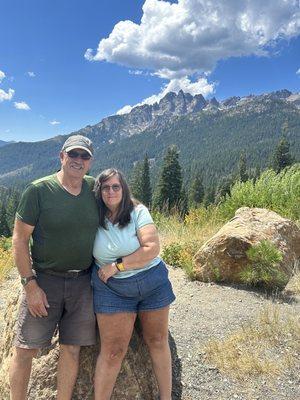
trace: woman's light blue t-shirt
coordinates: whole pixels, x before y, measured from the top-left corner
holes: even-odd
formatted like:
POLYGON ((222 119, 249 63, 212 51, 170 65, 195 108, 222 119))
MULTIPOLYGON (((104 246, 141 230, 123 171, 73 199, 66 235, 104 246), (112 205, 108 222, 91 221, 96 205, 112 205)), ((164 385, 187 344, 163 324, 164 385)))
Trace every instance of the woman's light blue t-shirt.
MULTIPOLYGON (((107 230, 101 227, 98 228, 94 244, 93 253, 96 264, 101 268, 103 265, 115 262, 117 258, 126 256, 136 251, 140 246, 140 245, 137 235, 137 230, 148 224, 153 224, 153 220, 147 208, 143 205, 139 203, 133 210, 130 215, 131 217, 129 224, 122 228, 119 228, 119 224, 113 224, 106 218, 107 230)), ((148 269, 158 264, 161 260, 158 256, 139 269, 130 270, 130 271, 119 272, 113 277, 118 278, 126 278, 148 269)))

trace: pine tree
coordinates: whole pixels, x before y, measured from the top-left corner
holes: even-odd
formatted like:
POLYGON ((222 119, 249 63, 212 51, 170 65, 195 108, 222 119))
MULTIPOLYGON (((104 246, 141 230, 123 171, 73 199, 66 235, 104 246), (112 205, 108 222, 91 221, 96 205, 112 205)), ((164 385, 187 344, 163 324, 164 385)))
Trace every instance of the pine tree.
POLYGON ((204 189, 202 181, 202 179, 199 172, 193 180, 191 184, 189 196, 190 204, 193 205, 198 205, 203 201, 204 197, 204 189))
POLYGON ((20 193, 13 189, 9 195, 9 198, 7 202, 6 208, 7 222, 11 233, 12 235, 15 217, 20 197, 20 193))
POLYGON ((141 161, 138 161, 134 166, 130 181, 130 187, 132 194, 137 200, 142 201, 141 199, 142 195, 141 188, 142 165, 141 161))
POLYGON ((176 146, 170 146, 167 150, 166 154, 164 158, 160 176, 158 183, 156 192, 154 202, 155 207, 161 210, 165 209, 169 211, 174 207, 178 206, 179 202, 181 198, 182 184, 182 176, 181 167, 179 163, 179 154, 178 150, 176 146))
POLYGON ((291 165, 293 164, 293 160, 290 154, 290 145, 288 141, 284 135, 280 140, 275 150, 275 152, 273 158, 273 168, 276 173, 278 173, 286 167, 291 165))
POLYGON ((149 162, 147 154, 146 154, 143 162, 140 161, 136 163, 132 175, 131 182, 130 187, 131 185, 131 191, 134 197, 148 207, 150 207, 151 203, 152 194, 151 190, 150 177, 150 173, 149 162))
POLYGON ((7 223, 7 219, 6 210, 3 204, 1 204, 0 207, 0 236, 10 237, 10 231, 9 227, 7 223))
POLYGON ((180 200, 178 204, 178 208, 181 216, 183 219, 184 217, 188 212, 189 206, 189 201, 186 189, 184 188, 183 187, 180 196, 180 200))
POLYGON ((241 182, 246 182, 249 178, 248 172, 247 171, 246 156, 244 150, 240 155, 239 161, 238 164, 238 177, 241 182))
POLYGON ((206 188, 204 197, 203 202, 204 206, 207 207, 212 204, 214 203, 215 199, 215 188, 212 186, 206 188))
POLYGON ((150 179, 150 172, 148 155, 146 154, 142 165, 141 176, 141 190, 142 198, 140 199, 142 203, 148 207, 151 205, 152 193, 150 179))
POLYGON ((215 195, 215 201, 214 199, 215 204, 217 204, 227 195, 225 194, 230 194, 231 189, 234 183, 234 177, 231 175, 227 175, 229 176, 224 176, 220 179, 215 195))

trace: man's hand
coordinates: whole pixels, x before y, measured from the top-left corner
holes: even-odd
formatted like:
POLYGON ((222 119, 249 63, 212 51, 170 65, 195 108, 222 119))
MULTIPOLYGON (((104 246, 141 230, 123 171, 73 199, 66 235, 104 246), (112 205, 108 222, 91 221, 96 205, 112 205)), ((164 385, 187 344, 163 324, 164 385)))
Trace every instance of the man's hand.
POLYGON ((48 316, 47 308, 51 307, 49 306, 45 292, 40 288, 35 280, 33 280, 28 283, 25 287, 27 305, 30 312, 33 317, 43 317, 48 316))
POLYGON ((107 264, 98 270, 98 275, 101 280, 105 283, 107 283, 107 280, 118 272, 118 270, 114 262, 113 264, 107 264))

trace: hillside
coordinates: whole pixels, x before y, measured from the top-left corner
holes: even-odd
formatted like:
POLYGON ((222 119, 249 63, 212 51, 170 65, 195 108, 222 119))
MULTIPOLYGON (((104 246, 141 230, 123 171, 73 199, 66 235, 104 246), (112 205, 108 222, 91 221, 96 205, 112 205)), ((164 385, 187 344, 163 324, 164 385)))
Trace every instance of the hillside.
MULTIPOLYGON (((252 95, 244 98, 234 97, 220 103, 215 99, 207 101, 200 95, 192 96, 186 93, 168 93, 158 104, 135 107, 129 114, 111 116, 103 119, 99 124, 86 127, 76 132, 91 137, 95 146, 95 158, 91 173, 96 174, 105 167, 115 166, 129 173, 135 162, 143 158, 146 151, 152 162, 152 177, 156 175, 164 153, 168 145, 176 144, 180 150, 180 160, 187 175, 196 168, 203 170, 204 183, 217 181, 220 177, 235 171, 238 159, 242 150, 246 151, 247 161, 250 168, 258 167, 262 169, 268 165, 275 146, 282 134, 286 134, 291 146, 291 151, 296 159, 300 159, 300 95, 284 90, 258 96, 252 95)), ((0 148, 0 186, 20 185, 33 179, 55 171, 59 168, 58 153, 66 136, 58 136, 49 140, 31 143, 13 143, 0 148)))
POLYGON ((13 141, 8 142, 1 140, 0 141, 0 147, 6 146, 7 145, 14 142, 11 142, 13 141))

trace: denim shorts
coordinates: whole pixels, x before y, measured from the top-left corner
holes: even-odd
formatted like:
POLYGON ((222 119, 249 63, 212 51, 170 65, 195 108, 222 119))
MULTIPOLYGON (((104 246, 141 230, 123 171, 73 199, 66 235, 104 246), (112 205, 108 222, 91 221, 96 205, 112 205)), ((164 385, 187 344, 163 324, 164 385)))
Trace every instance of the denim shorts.
POLYGON ((112 277, 105 283, 98 277, 98 268, 94 265, 92 273, 93 300, 95 313, 108 313, 131 312, 137 313, 141 311, 145 311, 156 310, 168 306, 175 300, 175 296, 173 292, 171 283, 168 277, 168 269, 162 260, 158 265, 127 278, 116 278, 112 277))

